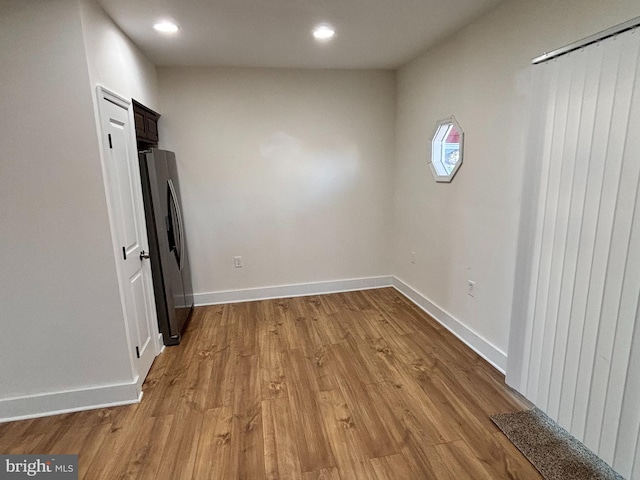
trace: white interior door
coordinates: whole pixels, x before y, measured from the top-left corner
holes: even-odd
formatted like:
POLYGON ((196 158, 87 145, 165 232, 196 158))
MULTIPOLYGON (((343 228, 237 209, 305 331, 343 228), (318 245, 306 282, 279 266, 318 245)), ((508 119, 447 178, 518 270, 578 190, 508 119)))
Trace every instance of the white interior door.
POLYGON ((138 375, 138 385, 141 386, 158 351, 157 345, 158 331, 149 260, 145 254, 148 247, 138 160, 133 128, 128 110, 131 103, 110 93, 99 87, 98 93, 105 167, 113 237, 116 244, 119 275, 126 319, 128 324, 132 358, 138 375))

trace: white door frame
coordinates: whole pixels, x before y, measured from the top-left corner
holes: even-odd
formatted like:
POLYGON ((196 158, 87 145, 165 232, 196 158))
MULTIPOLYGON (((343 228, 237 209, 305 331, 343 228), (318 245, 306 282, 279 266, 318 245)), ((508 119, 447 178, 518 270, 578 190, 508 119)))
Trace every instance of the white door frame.
MULTIPOLYGON (((123 268, 121 247, 118 242, 116 210, 109 185, 109 171, 106 160, 105 150, 106 146, 102 134, 102 121, 104 113, 102 103, 103 98, 128 111, 130 129, 135 125, 131 101, 111 91, 103 86, 99 85, 96 88, 96 97, 99 129, 98 134, 101 162, 110 227, 114 257, 118 280, 121 306, 126 325, 125 329, 129 352, 132 375, 137 385, 139 398, 142 394, 142 385, 145 379, 140 376, 136 366, 135 348, 131 338, 131 324, 127 314, 126 297, 124 286, 127 281, 123 268)), ((149 294, 147 300, 147 306, 152 317, 157 320, 157 314, 150 266, 150 262, 146 261, 143 266, 148 279, 149 294)), ((154 341, 152 341, 150 347, 155 357, 160 354, 164 347, 156 320, 152 324, 154 341)), ((136 177, 137 193, 140 211, 144 212, 140 175, 138 163, 134 162, 134 173, 136 177)), ((148 252, 148 236, 144 216, 138 219, 144 249, 148 252)), ((138 154, 135 133, 133 131, 127 148, 132 158, 137 159, 138 154)))

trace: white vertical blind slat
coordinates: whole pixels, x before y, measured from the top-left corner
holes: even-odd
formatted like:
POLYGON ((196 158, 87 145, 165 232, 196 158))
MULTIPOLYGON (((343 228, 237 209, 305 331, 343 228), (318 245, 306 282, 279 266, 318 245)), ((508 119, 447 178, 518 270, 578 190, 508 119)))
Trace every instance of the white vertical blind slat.
MULTIPOLYGON (((549 138, 546 134, 545 127, 553 117, 554 113, 553 102, 546 102, 533 101, 531 105, 532 108, 530 126, 532 133, 528 141, 528 161, 540 163, 540 175, 542 179, 539 188, 546 190, 546 183, 544 179, 548 178, 549 158, 548 150, 545 146, 545 138, 549 138)), ((534 69, 532 73, 532 91, 537 92, 544 98, 554 98, 557 73, 557 69, 550 64, 545 64, 542 68, 534 69)), ((531 361, 531 347, 534 334, 533 319, 537 282, 533 279, 529 285, 529 304, 526 310, 528 316, 525 325, 522 358, 521 365, 529 365, 531 361)), ((526 391, 529 379, 529 369, 522 369, 520 384, 526 391)), ((537 212, 536 228, 540 230, 544 217, 544 205, 537 212)), ((533 244, 534 258, 539 258, 539 253, 541 246, 541 238, 535 238, 533 244)), ((539 262, 532 262, 530 278, 534 279, 538 277, 539 262)))
MULTIPOLYGON (((548 262, 542 262, 542 251, 544 243, 544 235, 538 235, 535 242, 534 259, 532 273, 529 314, 527 318, 532 328, 529 364, 524 366, 528 370, 527 381, 527 395, 535 404, 538 394, 541 354, 540 346, 544 332, 544 316, 540 314, 538 307, 539 298, 537 293, 546 275, 548 262)), ((556 100, 558 93, 559 62, 552 62, 543 66, 547 73, 543 78, 548 80, 548 85, 541 84, 540 96, 546 93, 549 100, 547 104, 546 120, 542 127, 544 131, 542 146, 542 174, 540 192, 544 192, 541 198, 541 204, 538 210, 537 231, 544 232, 545 224, 547 192, 549 188, 553 131, 556 112, 556 100)))
POLYGON ((605 419, 603 423, 603 439, 600 444, 603 451, 611 447, 603 443, 604 441, 613 443, 614 449, 613 466, 626 478, 631 477, 631 467, 640 431, 640 361, 640 326, 639 321, 640 261, 640 199, 636 198, 636 207, 632 236, 630 244, 628 266, 632 268, 625 280, 625 289, 623 293, 624 312, 621 316, 621 328, 618 333, 613 371, 615 376, 610 382, 607 401, 605 419), (616 432, 612 430, 614 424, 618 427, 616 432), (626 344, 628 335, 630 345, 626 344), (628 358, 623 358, 626 351, 628 358), (634 331, 629 334, 629 329, 634 331), (625 390, 621 393, 621 387, 625 390), (612 440, 613 435, 617 436, 612 440))
POLYGON ((632 473, 629 480, 640 480, 640 429, 636 441, 636 449, 634 457, 632 469, 632 473))
POLYGON ((522 362, 521 386, 528 398, 628 478, 640 480, 640 331, 639 319, 640 287, 640 28, 602 41, 534 68, 534 98, 541 99, 532 114, 532 140, 528 158, 540 158, 539 198, 535 222, 536 233, 528 248, 533 248, 526 287, 528 294, 524 349, 515 353, 522 362))
MULTIPOLYGON (((638 57, 640 46, 637 42, 628 42, 636 48, 631 50, 635 55, 634 61, 636 68, 634 75, 630 113, 626 131, 626 142, 623 155, 623 164, 618 196, 618 205, 616 209, 616 223, 620 245, 616 246, 614 253, 618 258, 611 259, 624 265, 617 308, 617 324, 614 337, 605 393, 605 400, 600 439, 600 455, 606 460, 612 463, 614 459, 617 433, 619 425, 628 367, 640 288, 640 241, 637 205, 640 170, 640 96, 638 77, 638 57)), ((636 398, 640 410, 640 396, 636 398)))
MULTIPOLYGON (((640 409, 638 405, 640 400, 640 354, 640 311, 637 299, 636 302, 635 324, 630 355, 623 401, 619 424, 614 461, 613 465, 620 473, 628 478, 631 477, 631 468, 636 451, 640 446, 640 409)), ((640 217, 640 205, 636 199, 636 219, 634 223, 634 235, 640 235, 640 217)), ((634 240, 635 246, 640 240, 634 240)), ((640 477, 640 469, 636 472, 640 477)), ((640 460, 637 456, 636 461, 640 460)))
POLYGON ((539 376, 535 404, 546 412, 547 408, 552 351, 556 322, 556 316, 549 313, 556 298, 556 292, 549 288, 558 265, 554 265, 554 251, 559 203, 561 192, 562 156, 564 149, 571 82, 571 68, 574 56, 569 56, 565 62, 557 62, 560 68, 559 75, 555 114, 551 139, 551 150, 549 176, 542 241, 541 261, 536 308, 535 325, 541 325, 541 342, 537 350, 539 357, 539 376))
MULTIPOLYGON (((604 182, 604 192, 601 213, 607 216, 599 222, 604 226, 603 233, 608 230, 609 239, 604 239, 602 255, 607 257, 604 288, 596 346, 596 350, 588 409, 584 443, 595 451, 599 449, 605 402, 616 330, 618 323, 619 310, 633 211, 629 206, 634 204, 637 178, 630 178, 634 170, 628 161, 623 163, 626 141, 639 47, 637 42, 628 41, 631 34, 625 33, 614 39, 622 45, 622 51, 612 121, 604 182)), ((604 459, 608 461, 613 461, 612 456, 604 459)))
POLYGON ((549 396, 547 408, 548 415, 557 420, 558 416, 563 373, 565 362, 571 300, 571 293, 575 276, 575 266, 577 254, 577 244, 574 232, 579 229, 575 225, 580 217, 571 216, 571 210, 575 209, 576 197, 580 196, 580 184, 581 172, 587 172, 587 162, 577 162, 579 134, 583 125, 581 121, 584 103, 587 55, 584 51, 578 51, 574 54, 574 61, 572 67, 572 81, 569 106, 568 123, 562 162, 561 194, 556 236, 554 248, 554 265, 558 266, 556 276, 549 289, 558 293, 555 309, 551 314, 556 316, 556 327, 551 352, 551 369, 549 381, 549 396))
POLYGON ((589 273, 584 271, 590 267, 590 258, 593 246, 593 240, 595 229, 595 221, 589 222, 589 200, 594 191, 594 179, 602 178, 603 161, 600 168, 594 164, 594 144, 593 137, 598 109, 598 96, 604 48, 596 46, 588 57, 591 68, 587 68, 583 100, 582 116, 580 120, 580 131, 578 141, 576 176, 573 189, 574 197, 570 214, 571 223, 568 243, 578 247, 574 248, 573 267, 566 272, 571 275, 564 284, 566 288, 571 288, 572 295, 564 294, 559 315, 568 319, 567 323, 565 361, 563 367, 558 369, 562 374, 560 380, 560 394, 557 421, 566 428, 570 428, 575 398, 575 392, 580 351, 584 325, 589 273), (568 282, 573 282, 571 287, 566 286, 568 282))
POLYGON ((606 184, 607 174, 610 170, 607 163, 610 159, 609 153, 611 128, 614 121, 615 88, 617 81, 620 62, 621 45, 615 38, 603 42, 604 58, 602 76, 598 95, 604 106, 608 107, 611 101, 611 108, 599 108, 594 133, 594 140, 600 147, 597 152, 603 165, 602 175, 599 179, 598 203, 593 205, 595 217, 595 233, 589 271, 586 310, 576 386, 575 401, 571 431, 578 439, 584 440, 593 368, 600 317, 612 220, 612 208, 608 208, 607 197, 609 191, 606 184))

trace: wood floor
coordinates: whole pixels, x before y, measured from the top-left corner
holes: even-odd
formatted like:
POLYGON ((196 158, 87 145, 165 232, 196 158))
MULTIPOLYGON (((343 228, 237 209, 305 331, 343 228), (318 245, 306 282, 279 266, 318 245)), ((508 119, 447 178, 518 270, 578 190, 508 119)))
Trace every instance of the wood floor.
POLYGON ((145 385, 141 404, 0 424, 0 453, 79 453, 80 478, 91 479, 272 479, 394 479, 540 479, 539 474, 489 420, 489 414, 527 409, 528 403, 506 386, 500 374, 392 288, 357 292, 197 308, 181 346, 167 348, 155 361, 145 385))

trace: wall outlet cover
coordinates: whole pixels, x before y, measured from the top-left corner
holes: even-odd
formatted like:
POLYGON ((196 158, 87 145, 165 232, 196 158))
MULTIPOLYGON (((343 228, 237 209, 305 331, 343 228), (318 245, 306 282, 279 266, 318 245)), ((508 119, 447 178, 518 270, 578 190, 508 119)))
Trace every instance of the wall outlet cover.
POLYGON ((467 287, 467 295, 474 297, 475 283, 474 281, 468 280, 467 287))

